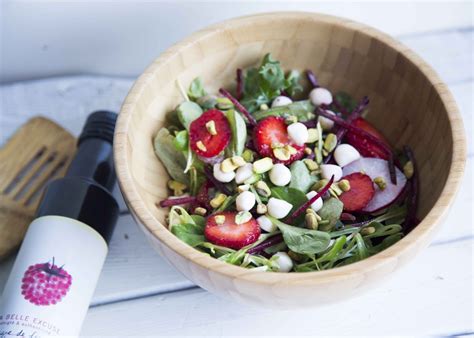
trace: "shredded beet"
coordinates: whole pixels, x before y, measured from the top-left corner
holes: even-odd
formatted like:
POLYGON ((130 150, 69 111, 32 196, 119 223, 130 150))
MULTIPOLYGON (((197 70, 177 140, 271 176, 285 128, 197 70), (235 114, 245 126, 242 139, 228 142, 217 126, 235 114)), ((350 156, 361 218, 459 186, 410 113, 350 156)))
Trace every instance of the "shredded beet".
MULTIPOLYGON (((360 117, 361 113, 365 110, 369 103, 369 98, 366 96, 364 96, 357 106, 351 113, 347 119, 347 122, 350 123, 360 117)), ((337 132, 336 134, 337 138, 337 142, 336 147, 341 143, 343 139, 347 132, 347 128, 342 128, 340 127, 337 132)), ((330 163, 332 159, 333 154, 332 152, 322 161, 326 164, 330 163)))
POLYGON ((395 169, 394 160, 393 154, 392 153, 388 160, 388 164, 390 176, 391 182, 395 185, 397 184, 397 180, 396 173, 395 169))
POLYGON ((356 219, 357 218, 353 215, 349 213, 343 212, 340 217, 341 221, 355 221, 356 219))
POLYGON ((254 247, 249 249, 246 253, 253 254, 259 253, 268 248, 277 244, 281 243, 283 240, 283 238, 281 234, 277 234, 277 235, 271 237, 262 242, 254 247))
POLYGON ((231 191, 222 183, 217 180, 214 176, 211 169, 208 167, 207 166, 204 170, 204 173, 205 175, 212 184, 217 189, 223 193, 227 195, 231 195, 231 191))
POLYGON ((243 82, 242 73, 242 69, 238 68, 236 71, 236 79, 237 85, 236 92, 237 100, 241 100, 243 96, 243 82))
POLYGON ((196 197, 194 196, 186 196, 184 197, 175 197, 166 199, 159 202, 159 206, 162 207, 169 207, 177 205, 181 205, 195 202, 196 201, 196 197))
POLYGON ((290 215, 286 221, 289 223, 292 223, 292 221, 308 208, 309 208, 311 204, 315 202, 317 199, 321 197, 327 192, 334 181, 334 175, 333 175, 327 184, 313 197, 306 202, 301 205, 298 209, 294 211, 292 215, 290 215))
POLYGON ((418 220, 416 216, 416 212, 418 207, 419 193, 419 179, 418 170, 414 156, 413 152, 409 146, 405 145, 403 148, 408 160, 412 162, 414 170, 413 175, 409 180, 410 184, 410 189, 407 202, 407 209, 408 207, 407 215, 404 226, 405 226, 405 231, 408 232, 412 230, 418 223, 418 220))
POLYGON ((317 79, 315 75, 311 70, 307 70, 306 72, 306 76, 308 80, 311 84, 313 88, 315 88, 320 87, 320 86, 317 79))
POLYGON ((221 88, 222 89, 219 89, 220 94, 221 94, 229 99, 234 105, 237 109, 239 111, 246 117, 249 123, 254 127, 257 123, 255 119, 246 108, 225 89, 221 88))
POLYGON ((290 98, 292 97, 286 92, 287 91, 283 89, 281 90, 280 91, 280 95, 283 96, 290 98))
POLYGON ((317 124, 316 121, 317 120, 311 120, 307 121, 301 122, 303 124, 308 128, 315 128, 317 124))
POLYGON ((349 115, 349 113, 342 105, 334 96, 332 104, 336 107, 336 108, 342 115, 347 116, 349 115))

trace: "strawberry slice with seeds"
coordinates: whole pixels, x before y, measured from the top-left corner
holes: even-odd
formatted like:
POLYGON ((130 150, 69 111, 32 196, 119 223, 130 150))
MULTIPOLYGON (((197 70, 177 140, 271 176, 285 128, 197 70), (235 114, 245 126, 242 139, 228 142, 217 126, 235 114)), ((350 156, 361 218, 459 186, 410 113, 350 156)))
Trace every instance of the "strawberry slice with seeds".
MULTIPOLYGON (((375 144, 366 138, 362 136, 355 133, 349 131, 346 136, 347 142, 355 147, 360 152, 362 156, 367 157, 371 157, 380 158, 388 160, 389 156, 385 150, 379 145, 375 144)), ((381 142, 385 143, 388 149, 390 149, 390 145, 383 135, 371 124, 368 121, 361 117, 360 117, 355 120, 351 123, 356 127, 359 128, 369 133, 378 138, 381 142)))
POLYGON ((231 138, 231 129, 228 121, 225 115, 219 110, 213 109, 205 112, 190 124, 189 135, 191 149, 197 154, 203 157, 208 158, 216 156, 226 148, 231 138))
POLYGON ((296 160, 298 160, 302 158, 304 154, 304 146, 300 146, 291 141, 287 131, 287 125, 284 118, 271 116, 260 121, 254 128, 254 145, 259 154, 264 157, 271 157, 278 163, 289 164, 296 160), (279 159, 275 157, 274 150, 275 147, 281 148, 285 146, 291 146, 295 151, 285 160, 279 159))
POLYGON ((256 220, 253 218, 246 222, 241 224, 237 224, 235 219, 237 212, 226 211, 211 215, 207 218, 205 230, 205 236, 209 242, 219 245, 234 249, 241 249, 241 248, 257 241, 260 235, 260 228, 256 220))
POLYGON ((372 199, 375 193, 375 189, 372 180, 369 176, 359 172, 358 172, 345 176, 342 179, 348 180, 350 185, 350 190, 342 193, 339 197, 340 201, 344 203, 344 210, 350 212, 360 211, 365 208, 372 199))

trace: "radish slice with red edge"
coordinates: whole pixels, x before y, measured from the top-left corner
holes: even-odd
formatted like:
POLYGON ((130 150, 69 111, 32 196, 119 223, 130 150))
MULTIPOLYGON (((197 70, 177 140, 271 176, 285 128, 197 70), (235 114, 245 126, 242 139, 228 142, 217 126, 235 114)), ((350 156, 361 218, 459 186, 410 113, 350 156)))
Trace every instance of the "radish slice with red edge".
POLYGON ((378 177, 382 177, 386 184, 384 191, 375 186, 376 191, 372 199, 365 208, 362 209, 363 212, 372 213, 385 208, 391 205, 403 191, 407 180, 404 174, 397 168, 395 168, 397 180, 397 184, 393 184, 390 179, 390 173, 388 167, 388 163, 386 160, 378 158, 360 158, 360 159, 351 163, 343 168, 343 175, 345 176, 357 172, 363 172, 371 178, 372 180, 378 177))

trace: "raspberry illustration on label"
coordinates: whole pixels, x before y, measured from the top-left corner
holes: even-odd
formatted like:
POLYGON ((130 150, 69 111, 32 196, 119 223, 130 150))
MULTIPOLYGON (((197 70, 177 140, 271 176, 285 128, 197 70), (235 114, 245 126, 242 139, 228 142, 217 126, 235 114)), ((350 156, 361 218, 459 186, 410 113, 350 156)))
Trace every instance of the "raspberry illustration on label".
POLYGON ((49 262, 30 265, 24 274, 21 287, 24 298, 35 305, 42 306, 53 305, 61 301, 62 299, 68 292, 72 283, 72 276, 64 269, 64 265, 60 266, 55 265, 55 261, 53 256, 51 264, 49 262))

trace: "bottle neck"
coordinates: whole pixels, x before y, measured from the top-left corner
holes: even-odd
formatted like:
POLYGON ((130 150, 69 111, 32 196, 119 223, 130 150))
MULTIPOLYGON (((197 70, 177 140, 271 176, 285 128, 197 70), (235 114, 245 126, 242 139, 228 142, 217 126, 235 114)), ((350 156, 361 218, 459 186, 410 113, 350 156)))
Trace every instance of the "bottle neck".
POLYGON ((112 192, 115 182, 115 172, 113 162, 113 156, 112 145, 108 142, 99 138, 88 138, 83 140, 79 143, 77 151, 66 173, 65 177, 79 177, 92 180, 112 192))

